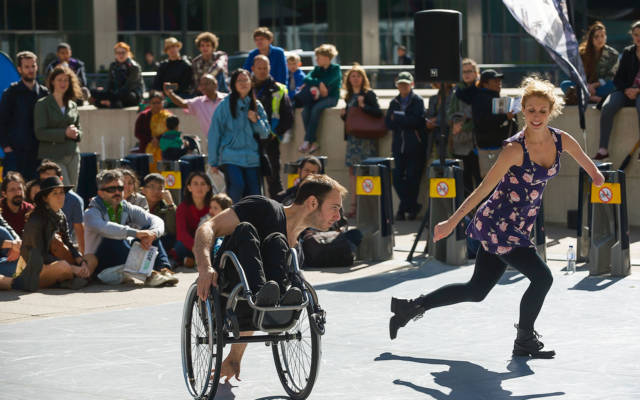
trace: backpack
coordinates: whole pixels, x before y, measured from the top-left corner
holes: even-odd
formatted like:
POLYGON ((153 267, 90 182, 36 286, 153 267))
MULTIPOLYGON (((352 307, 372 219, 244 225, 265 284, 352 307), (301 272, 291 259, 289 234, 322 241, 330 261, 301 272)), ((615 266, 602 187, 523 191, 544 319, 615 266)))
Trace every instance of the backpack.
POLYGON ((316 268, 345 267, 353 265, 355 257, 353 249, 353 244, 344 233, 333 231, 321 232, 309 230, 303 236, 302 246, 304 257, 304 268, 316 268))

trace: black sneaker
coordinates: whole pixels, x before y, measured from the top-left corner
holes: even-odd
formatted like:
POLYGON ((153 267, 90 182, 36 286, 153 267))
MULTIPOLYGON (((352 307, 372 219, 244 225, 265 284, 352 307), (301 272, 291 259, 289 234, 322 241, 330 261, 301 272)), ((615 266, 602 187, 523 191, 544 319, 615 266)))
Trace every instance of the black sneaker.
POLYGON ((290 287, 287 291, 282 297, 280 301, 280 305, 287 306, 295 305, 299 305, 303 303, 303 298, 301 290, 297 287, 290 287))
POLYGON ((391 318, 389 324, 389 329, 390 337, 393 341, 397 336, 397 332, 400 328, 405 326, 411 319, 417 319, 421 318, 425 311, 424 307, 420 305, 417 299, 413 300, 398 299, 392 297, 391 304, 391 310, 394 314, 391 318))
POLYGON ((268 307, 275 306, 279 299, 280 295, 280 291, 278 283, 274 281, 267 281, 263 286, 255 295, 255 305, 263 307, 268 307))

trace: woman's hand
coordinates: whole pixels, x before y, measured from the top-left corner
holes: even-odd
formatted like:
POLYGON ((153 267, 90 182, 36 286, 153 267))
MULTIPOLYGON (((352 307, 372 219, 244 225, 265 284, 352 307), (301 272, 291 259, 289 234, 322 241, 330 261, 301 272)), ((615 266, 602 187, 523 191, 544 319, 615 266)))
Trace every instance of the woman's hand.
POLYGON ((318 87, 320 92, 320 96, 323 97, 327 97, 328 95, 328 89, 326 85, 322 82, 321 81, 318 87))
POLYGON ((72 124, 67 127, 65 131, 65 136, 70 139, 74 140, 77 139, 78 135, 78 129, 72 124))
POLYGON ((357 101, 358 101, 358 105, 360 108, 364 108, 365 105, 364 96, 358 96, 357 101))
POLYGON ((248 118, 252 123, 256 123, 258 120, 258 115, 255 111, 251 110, 249 110, 248 113, 248 118))
POLYGON ((449 219, 438 223, 434 229, 433 237, 433 241, 436 242, 440 240, 449 236, 453 230, 455 226, 451 223, 449 219))
POLYGON ((603 175, 600 171, 601 170, 596 170, 596 173, 592 178, 594 185, 598 187, 602 186, 605 182, 605 179, 603 175))

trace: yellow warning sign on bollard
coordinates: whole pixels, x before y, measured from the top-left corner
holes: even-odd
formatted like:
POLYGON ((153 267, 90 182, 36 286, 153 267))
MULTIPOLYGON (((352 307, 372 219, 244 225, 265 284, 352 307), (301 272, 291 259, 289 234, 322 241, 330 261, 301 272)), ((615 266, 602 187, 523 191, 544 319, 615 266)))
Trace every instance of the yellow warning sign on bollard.
POLYGON ((381 196, 381 181, 379 176, 358 176, 356 186, 356 195, 364 195, 381 196))
POLYGON ((592 184, 591 191, 591 203, 610 204, 621 204, 621 192, 620 183, 604 183, 602 186, 598 187, 592 184))
POLYGON ((287 177, 287 188, 290 188, 294 186, 298 183, 299 175, 298 173, 293 173, 295 174, 288 174, 287 177))
POLYGON ((430 185, 429 196, 432 198, 456 198, 455 178, 430 178, 430 185))
POLYGON ((180 189, 182 188, 181 181, 181 172, 179 171, 161 171, 162 176, 165 178, 165 187, 168 189, 180 189))

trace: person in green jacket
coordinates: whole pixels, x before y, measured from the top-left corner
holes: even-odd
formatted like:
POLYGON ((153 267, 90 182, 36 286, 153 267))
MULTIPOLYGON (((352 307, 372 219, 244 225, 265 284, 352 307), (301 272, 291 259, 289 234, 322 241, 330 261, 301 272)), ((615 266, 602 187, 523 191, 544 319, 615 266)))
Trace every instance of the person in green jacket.
POLYGON ((179 129, 179 118, 175 116, 168 116, 166 122, 167 131, 161 135, 159 143, 162 154, 162 160, 178 160, 189 151, 189 149, 186 144, 179 129))
POLYGON ((299 147, 299 151, 303 153, 313 153, 319 149, 319 145, 317 142, 317 128, 322 111, 327 108, 336 107, 340 94, 340 88, 342 80, 340 65, 331 62, 338 54, 336 47, 330 44, 323 44, 315 49, 317 65, 310 74, 305 77, 303 86, 317 87, 319 92, 319 99, 312 104, 304 107, 302 114, 303 122, 305 129, 305 135, 303 144, 299 147))
POLYGON ((71 99, 82 98, 82 94, 78 79, 73 71, 66 67, 58 66, 53 69, 47 81, 50 94, 37 102, 34 109, 34 127, 36 139, 39 141, 38 158, 42 159, 46 158, 61 166, 64 183, 74 186, 77 184, 80 157, 78 143, 81 139, 82 133, 80 125, 77 104, 71 99))

